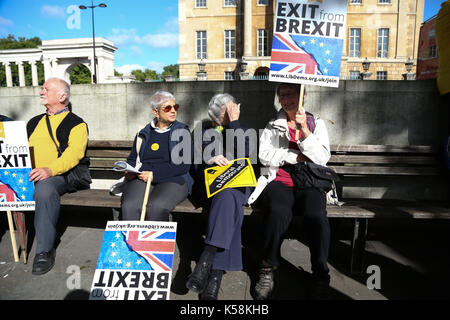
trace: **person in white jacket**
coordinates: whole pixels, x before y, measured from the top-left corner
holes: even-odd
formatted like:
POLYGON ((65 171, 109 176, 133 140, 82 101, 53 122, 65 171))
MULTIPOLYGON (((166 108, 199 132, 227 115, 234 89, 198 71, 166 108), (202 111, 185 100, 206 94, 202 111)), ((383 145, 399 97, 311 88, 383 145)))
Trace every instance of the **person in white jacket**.
POLYGON ((330 229, 326 209, 326 193, 316 188, 297 189, 294 185, 287 166, 304 161, 311 161, 320 165, 326 165, 330 157, 330 146, 327 130, 323 120, 303 110, 298 108, 300 91, 299 85, 286 83, 281 83, 277 89, 277 93, 281 107, 276 119, 270 121, 265 128, 260 138, 259 160, 263 166, 257 187, 249 198, 248 204, 254 203, 258 199, 265 209, 265 218, 263 230, 263 259, 259 272, 259 277, 254 290, 255 298, 261 300, 269 298, 274 286, 274 272, 280 264, 280 250, 284 234, 287 230, 294 215, 302 215, 306 225, 307 235, 310 245, 312 272, 312 283, 310 294, 312 299, 326 298, 330 280, 327 264, 330 235, 330 229), (295 140, 297 129, 299 133, 299 139, 295 140))

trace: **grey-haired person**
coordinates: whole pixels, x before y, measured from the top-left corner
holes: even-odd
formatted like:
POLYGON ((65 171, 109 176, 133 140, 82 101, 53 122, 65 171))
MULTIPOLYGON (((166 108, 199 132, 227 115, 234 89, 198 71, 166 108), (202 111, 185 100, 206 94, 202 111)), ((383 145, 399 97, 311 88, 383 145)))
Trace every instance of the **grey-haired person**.
POLYGON ((208 199, 204 196, 206 193, 204 181, 204 170, 211 166, 227 166, 231 160, 250 156, 249 138, 246 134, 244 140, 238 139, 236 135, 243 134, 246 129, 242 127, 239 121, 240 113, 240 106, 230 94, 216 94, 210 101, 208 107, 208 113, 212 123, 202 129, 202 145, 196 143, 195 153, 203 156, 201 165, 194 165, 196 182, 202 187, 199 194, 203 196, 202 200, 208 212, 207 228, 203 251, 192 273, 188 278, 186 286, 190 290, 199 294, 200 300, 217 300, 222 277, 225 271, 234 271, 242 269, 241 235, 241 228, 244 214, 243 209, 251 192, 251 188, 245 187, 224 189, 208 199), (232 144, 227 143, 226 139, 235 139, 233 147, 228 150, 224 147, 232 144))
POLYGON ((137 133, 131 152, 127 159, 129 164, 139 170, 140 174, 125 172, 126 183, 122 188, 122 220, 139 220, 141 213, 149 172, 154 173, 147 204, 145 220, 150 221, 169 221, 170 213, 177 205, 187 198, 192 186, 193 181, 189 174, 191 162, 191 157, 184 157, 183 152, 188 152, 180 147, 180 152, 172 152, 178 143, 183 142, 177 137, 185 137, 191 145, 189 129, 187 125, 176 120, 179 107, 174 96, 170 92, 158 91, 150 98, 151 113, 154 117, 144 128, 137 133), (137 146, 138 136, 142 141, 138 151, 137 146))

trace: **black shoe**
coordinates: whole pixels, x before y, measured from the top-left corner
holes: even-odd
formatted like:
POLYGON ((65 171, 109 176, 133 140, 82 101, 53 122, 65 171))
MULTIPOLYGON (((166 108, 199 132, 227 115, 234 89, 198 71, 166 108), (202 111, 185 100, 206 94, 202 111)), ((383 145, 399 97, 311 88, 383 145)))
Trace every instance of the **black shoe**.
POLYGON ((35 275, 42 275, 50 271, 53 267, 55 263, 55 257, 56 253, 54 249, 53 249, 49 252, 42 252, 36 255, 33 262, 32 274, 35 275))
POLYGON ((205 289, 199 296, 199 300, 217 300, 218 298, 218 293, 220 288, 222 277, 222 275, 210 275, 207 285, 205 289))
POLYGON ((258 281, 255 286, 255 299, 258 300, 267 300, 270 295, 273 289, 274 285, 274 269, 270 267, 264 267, 259 270, 259 277, 258 281))
POLYGON ((325 300, 329 299, 329 289, 330 277, 328 276, 323 276, 325 277, 315 278, 313 277, 311 285, 310 294, 310 299, 313 300, 325 300))
POLYGON ((186 283, 186 287, 192 291, 199 294, 203 292, 208 282, 208 279, 211 271, 212 265, 211 263, 205 262, 198 262, 192 273, 188 278, 187 282, 186 283))

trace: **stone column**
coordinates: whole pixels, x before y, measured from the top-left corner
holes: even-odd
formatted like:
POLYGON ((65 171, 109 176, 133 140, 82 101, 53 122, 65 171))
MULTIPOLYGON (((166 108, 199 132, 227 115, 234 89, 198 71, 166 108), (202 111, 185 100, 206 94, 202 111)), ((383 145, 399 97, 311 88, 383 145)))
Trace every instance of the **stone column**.
POLYGON ((52 77, 52 72, 51 68, 50 61, 49 59, 45 59, 43 60, 44 66, 44 76, 45 80, 47 80, 52 77))
POLYGON ((244 3, 244 56, 247 57, 253 56, 252 49, 252 0, 245 0, 244 3))
POLYGON ((12 87, 13 85, 12 80, 12 76, 11 71, 10 62, 5 62, 5 67, 6 79, 7 87, 12 87))
POLYGON ((19 61, 15 63, 18 65, 19 81, 19 86, 23 87, 24 85, 25 87, 25 75, 24 70, 23 61, 19 61))
POLYGON ((32 86, 38 86, 38 75, 37 70, 36 61, 30 61, 32 73, 32 86))

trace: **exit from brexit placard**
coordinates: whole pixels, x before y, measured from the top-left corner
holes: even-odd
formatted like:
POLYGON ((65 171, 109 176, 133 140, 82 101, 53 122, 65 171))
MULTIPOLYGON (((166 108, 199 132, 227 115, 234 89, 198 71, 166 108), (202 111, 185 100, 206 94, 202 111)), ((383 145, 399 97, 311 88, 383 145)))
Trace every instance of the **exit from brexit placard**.
POLYGON ((333 87, 338 87, 343 46, 346 30, 347 0, 277 0, 269 80, 272 81, 297 83, 333 87))
POLYGON ((0 211, 31 211, 35 209, 35 203, 33 199, 34 189, 34 183, 29 181, 29 174, 32 166, 31 161, 26 130, 25 122, 21 121, 9 121, 5 122, 0 122, 0 211))

